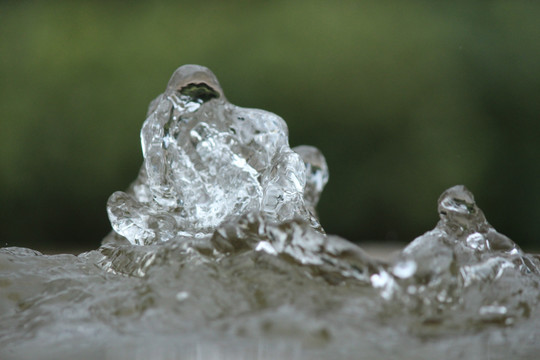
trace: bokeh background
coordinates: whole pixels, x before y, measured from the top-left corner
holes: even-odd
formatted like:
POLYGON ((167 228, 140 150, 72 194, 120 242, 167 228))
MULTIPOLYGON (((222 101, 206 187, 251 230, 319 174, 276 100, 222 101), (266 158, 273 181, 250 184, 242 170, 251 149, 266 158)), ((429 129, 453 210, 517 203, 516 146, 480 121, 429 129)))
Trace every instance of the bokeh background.
POLYGON ((240 106, 261 108, 280 114, 289 124, 291 145, 310 144, 322 149, 330 166, 330 179, 318 209, 325 230, 355 241, 409 241, 433 227, 437 221, 436 201, 445 188, 463 183, 472 191, 491 224, 527 249, 540 248, 540 65, 540 1, 293 1, 176 1, 146 2, 0 1, 0 245, 62 250, 96 248, 110 229, 104 205, 111 192, 125 189, 135 177, 142 160, 139 135, 148 103, 163 90, 172 72, 183 63, 205 64, 216 73, 230 101, 240 106))

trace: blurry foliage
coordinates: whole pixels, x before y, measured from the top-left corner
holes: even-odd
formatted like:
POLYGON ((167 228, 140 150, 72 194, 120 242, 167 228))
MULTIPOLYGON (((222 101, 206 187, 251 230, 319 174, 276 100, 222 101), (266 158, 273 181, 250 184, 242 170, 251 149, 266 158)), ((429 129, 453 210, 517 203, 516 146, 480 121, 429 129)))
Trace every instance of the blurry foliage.
POLYGON ((463 183, 472 190, 491 223, 523 246, 533 247, 540 231, 540 147, 538 143, 540 106, 540 3, 532 1, 449 2, 435 1, 350 1, 328 2, 307 0, 291 2, 114 2, 0 2, 0 157, 1 245, 41 248, 95 248, 109 229, 104 205, 112 191, 124 189, 136 176, 141 160, 139 133, 149 101, 163 91, 172 72, 183 63, 198 63, 214 70, 231 102, 241 106, 261 108, 277 113, 289 123, 291 145, 309 144, 321 148, 330 166, 330 180, 318 209, 325 229, 356 241, 386 239, 408 241, 433 227, 437 221, 436 202, 440 193, 449 186, 463 183))

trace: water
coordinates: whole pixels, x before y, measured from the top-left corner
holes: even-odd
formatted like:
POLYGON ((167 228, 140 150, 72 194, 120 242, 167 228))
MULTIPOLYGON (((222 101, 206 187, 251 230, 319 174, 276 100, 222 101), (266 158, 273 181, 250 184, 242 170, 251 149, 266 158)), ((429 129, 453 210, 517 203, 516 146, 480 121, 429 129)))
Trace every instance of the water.
POLYGON ((438 202, 439 222, 434 229, 412 241, 393 261, 385 262, 371 258, 359 247, 334 235, 326 235, 314 211, 329 174, 323 154, 311 146, 289 147, 286 123, 276 115, 259 110, 238 108, 227 101, 215 76, 207 68, 191 65, 176 70, 164 93, 152 102, 141 132, 144 160, 139 176, 126 192, 115 192, 108 201, 108 212, 113 230, 99 249, 82 254, 45 256, 33 250, 13 247, 0 249, 0 359, 150 359, 346 359, 371 358, 430 359, 533 359, 540 349, 540 259, 521 250, 514 242, 491 227, 466 187, 456 186, 443 192, 438 202))

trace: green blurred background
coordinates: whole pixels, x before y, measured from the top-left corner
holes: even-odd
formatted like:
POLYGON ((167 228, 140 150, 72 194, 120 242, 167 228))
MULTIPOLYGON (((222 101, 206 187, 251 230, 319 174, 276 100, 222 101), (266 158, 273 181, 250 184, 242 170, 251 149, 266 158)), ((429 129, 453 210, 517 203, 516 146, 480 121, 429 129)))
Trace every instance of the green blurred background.
POLYGON ((164 89, 172 72, 183 63, 205 64, 217 74, 230 102, 241 106, 267 109, 282 116, 289 124, 291 145, 310 144, 322 149, 330 168, 330 179, 318 209, 325 229, 354 241, 409 241, 433 227, 438 220, 436 204, 440 192, 457 183, 467 185, 492 224, 527 249, 539 248, 540 227, 540 122, 540 1, 306 1, 211 1, 127 2, 28 2, 0 1, 0 198, 1 204, 0 245, 62 250, 95 248, 110 229, 104 205, 113 191, 124 189, 135 178, 142 159, 138 134, 149 102, 164 89))

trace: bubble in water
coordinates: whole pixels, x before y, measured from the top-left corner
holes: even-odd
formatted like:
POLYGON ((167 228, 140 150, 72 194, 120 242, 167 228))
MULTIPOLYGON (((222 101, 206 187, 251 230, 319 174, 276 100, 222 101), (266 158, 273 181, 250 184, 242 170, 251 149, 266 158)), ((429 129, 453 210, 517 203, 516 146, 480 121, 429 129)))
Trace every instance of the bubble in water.
POLYGON ((323 189, 328 181, 329 175, 327 164, 323 154, 315 147, 303 145, 295 147, 292 149, 301 156, 306 166, 306 183, 304 191, 304 199, 306 204, 310 209, 314 213, 323 189))

